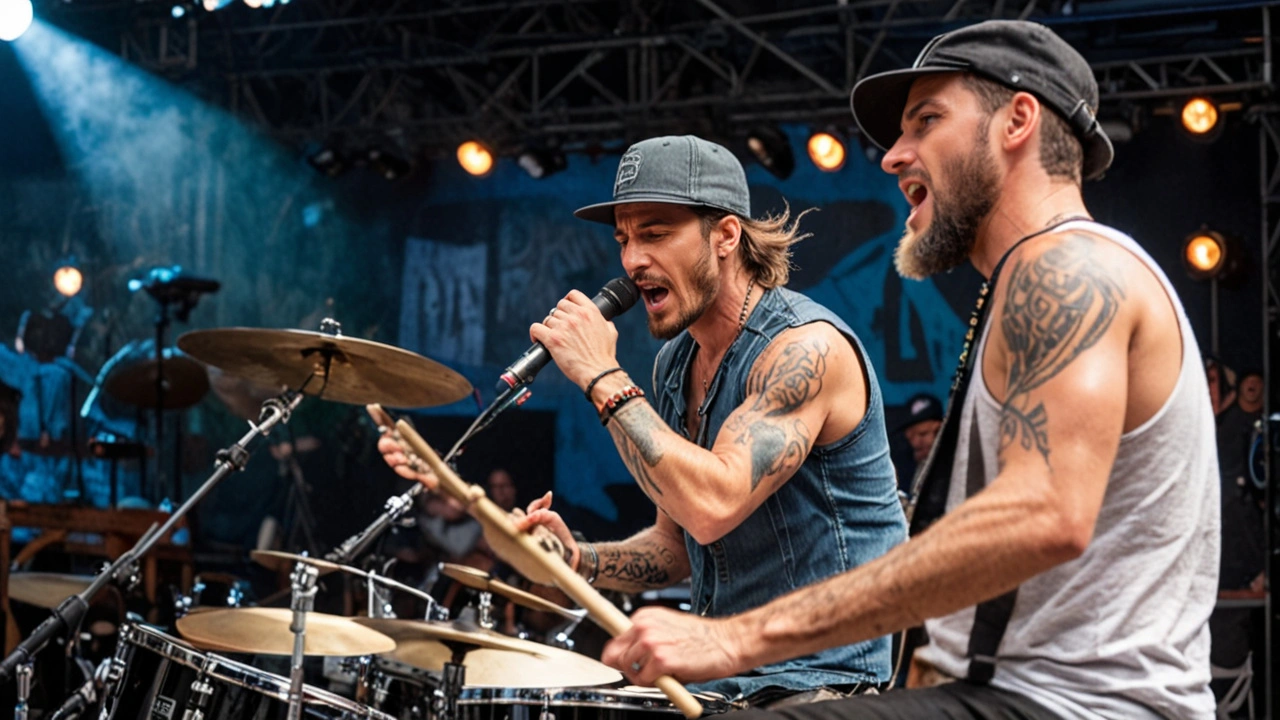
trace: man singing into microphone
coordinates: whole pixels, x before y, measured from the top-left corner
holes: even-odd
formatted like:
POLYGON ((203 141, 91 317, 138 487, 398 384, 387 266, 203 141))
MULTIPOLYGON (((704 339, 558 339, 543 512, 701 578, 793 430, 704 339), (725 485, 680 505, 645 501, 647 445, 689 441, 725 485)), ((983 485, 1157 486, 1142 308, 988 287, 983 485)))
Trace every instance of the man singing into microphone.
MULTIPOLYGON (((735 614, 877 558, 905 538, 905 521, 899 505, 876 376, 857 337, 833 312, 786 288, 791 244, 801 238, 789 214, 752 219, 744 170, 728 149, 693 136, 653 138, 634 145, 621 158, 611 201, 577 210, 576 217, 614 226, 623 268, 641 290, 652 335, 668 340, 655 361, 652 395, 647 398, 615 358, 617 332, 585 294, 573 290, 531 334, 594 405, 636 482, 658 507, 656 523, 627 541, 577 544, 546 498, 532 504, 524 526, 545 525, 564 542, 578 571, 598 588, 633 592, 671 585, 691 576, 693 612, 715 616, 735 614)), ((890 679, 890 642, 883 637, 756 668, 739 676, 698 686, 762 705, 808 701, 865 691, 890 679)), ((393 466, 404 460, 391 440, 379 444, 393 466)))

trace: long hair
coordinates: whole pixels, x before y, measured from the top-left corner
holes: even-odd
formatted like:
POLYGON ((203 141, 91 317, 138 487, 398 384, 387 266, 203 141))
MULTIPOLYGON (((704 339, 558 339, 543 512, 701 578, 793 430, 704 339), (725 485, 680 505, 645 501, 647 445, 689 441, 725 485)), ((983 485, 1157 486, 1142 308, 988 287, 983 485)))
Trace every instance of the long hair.
MULTIPOLYGON (((762 288, 767 289, 785 285, 788 281, 791 268, 791 246, 812 234, 798 232, 799 221, 815 208, 806 209, 793 217, 788 204, 784 204, 784 210, 776 215, 769 214, 757 219, 738 217, 742 230, 738 248, 739 255, 746 270, 762 288)), ((703 238, 709 239, 711 231, 719 221, 731 213, 721 209, 706 207, 694 207, 694 212, 699 216, 703 238)))

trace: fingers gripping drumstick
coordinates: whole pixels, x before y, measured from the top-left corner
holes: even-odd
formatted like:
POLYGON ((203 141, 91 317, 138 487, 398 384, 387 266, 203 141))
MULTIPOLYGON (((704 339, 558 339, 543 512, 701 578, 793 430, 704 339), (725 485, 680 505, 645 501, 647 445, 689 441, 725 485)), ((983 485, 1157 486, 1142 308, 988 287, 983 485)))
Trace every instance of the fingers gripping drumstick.
MULTIPOLYGON (((507 513, 485 496, 481 488, 464 483, 434 452, 407 422, 402 420, 395 424, 401 438, 418 457, 425 461, 439 480, 440 489, 467 504, 473 514, 484 526, 486 539, 505 557, 504 549, 512 551, 507 559, 532 580, 553 583, 588 611, 589 616, 612 636, 617 636, 630 628, 632 623, 625 614, 601 595, 565 563, 563 557, 548 544, 528 533, 519 531, 511 521, 507 513)), ((674 678, 665 675, 658 678, 655 684, 688 719, 698 718, 702 712, 701 704, 674 678)))

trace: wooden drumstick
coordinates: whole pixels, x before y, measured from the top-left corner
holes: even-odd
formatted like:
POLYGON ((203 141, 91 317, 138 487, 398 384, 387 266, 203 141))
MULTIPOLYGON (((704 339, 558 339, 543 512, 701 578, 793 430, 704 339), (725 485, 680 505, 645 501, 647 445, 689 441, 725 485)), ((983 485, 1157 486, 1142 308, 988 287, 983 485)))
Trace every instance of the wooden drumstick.
MULTIPOLYGON (((518 550, 521 557, 503 557, 524 573, 527 565, 533 572, 529 579, 542 582, 548 579, 589 612, 589 616, 612 636, 620 635, 632 626, 630 619, 619 609, 607 600, 570 567, 552 545, 516 528, 508 513, 485 496, 482 489, 466 484, 446 465, 408 423, 402 420, 395 425, 402 439, 429 466, 440 482, 440 488, 468 504, 473 515, 485 526, 487 539, 491 529, 512 542, 502 544, 518 550)), ((670 676, 663 675, 654 683, 686 717, 692 719, 702 715, 702 706, 685 687, 670 676)))

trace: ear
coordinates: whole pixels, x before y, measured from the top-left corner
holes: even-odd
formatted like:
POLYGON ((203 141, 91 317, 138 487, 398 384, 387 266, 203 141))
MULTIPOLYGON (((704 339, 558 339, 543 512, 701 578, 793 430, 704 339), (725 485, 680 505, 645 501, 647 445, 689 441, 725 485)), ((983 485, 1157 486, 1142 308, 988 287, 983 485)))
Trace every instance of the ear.
POLYGON ((730 214, 719 220, 711 235, 713 249, 718 257, 722 259, 727 258, 735 252, 740 240, 742 228, 739 218, 735 215, 730 214))
POLYGON ((1002 129, 1002 143, 1005 151, 1016 151, 1026 147, 1040 126, 1042 107, 1039 99, 1026 92, 1017 92, 1006 108, 1006 121, 1002 129))

